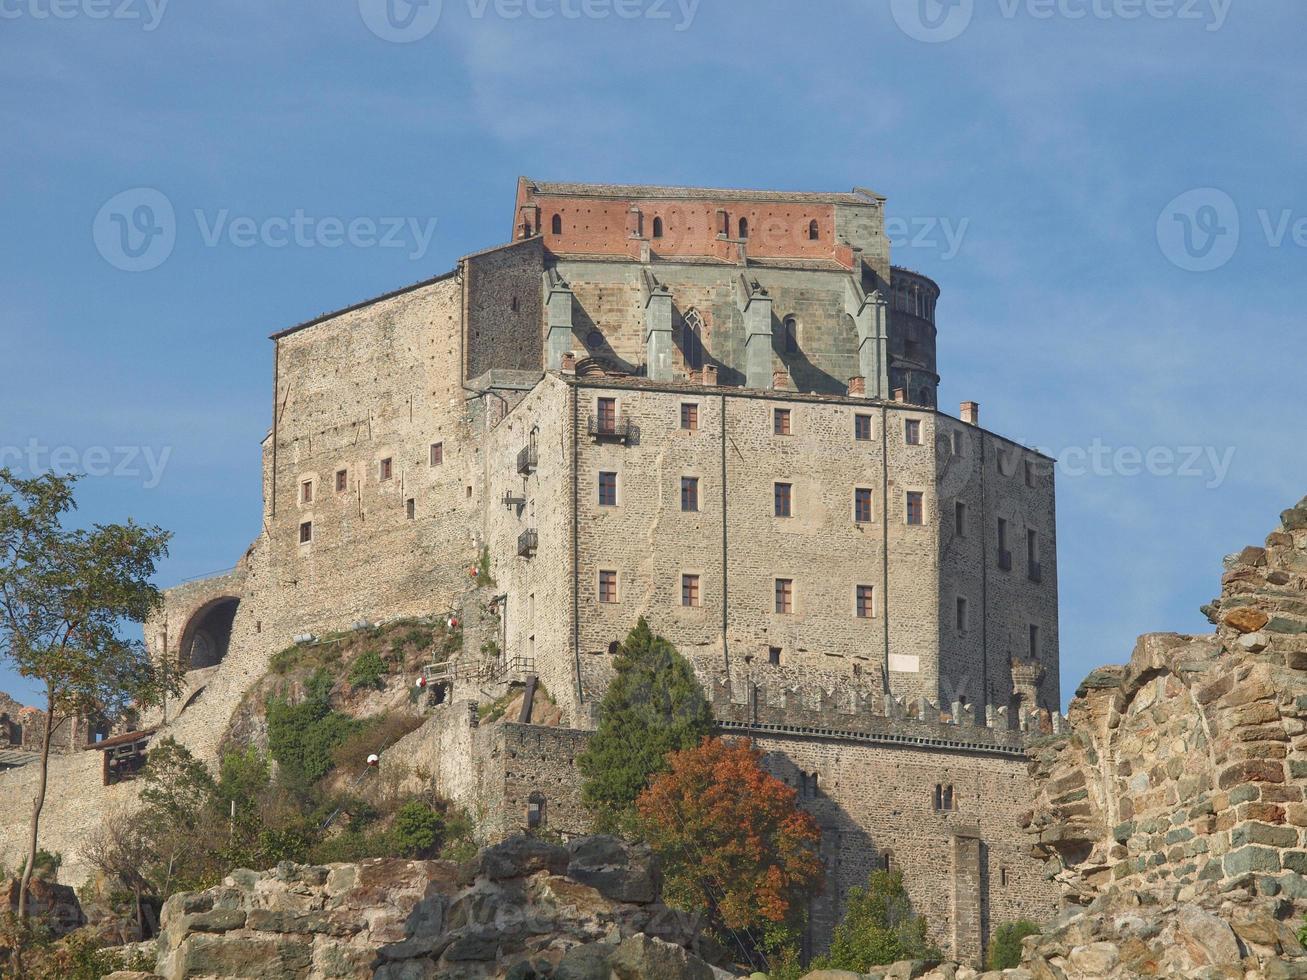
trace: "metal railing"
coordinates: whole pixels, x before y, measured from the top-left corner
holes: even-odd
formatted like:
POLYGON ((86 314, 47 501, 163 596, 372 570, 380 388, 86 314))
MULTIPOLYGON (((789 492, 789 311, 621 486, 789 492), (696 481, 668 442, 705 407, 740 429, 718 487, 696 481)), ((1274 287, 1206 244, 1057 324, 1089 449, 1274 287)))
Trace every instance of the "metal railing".
POLYGON ((632 426, 630 420, 623 416, 590 415, 587 419, 587 432, 590 437, 598 439, 612 439, 626 442, 630 440, 632 433, 632 426))
POLYGON ((533 472, 538 468, 538 448, 533 445, 529 445, 522 448, 519 452, 517 458, 517 473, 524 475, 528 475, 533 472))
POLYGON ((531 557, 536 551, 538 547, 538 532, 532 528, 524 531, 519 535, 517 545, 517 552, 520 557, 531 557))

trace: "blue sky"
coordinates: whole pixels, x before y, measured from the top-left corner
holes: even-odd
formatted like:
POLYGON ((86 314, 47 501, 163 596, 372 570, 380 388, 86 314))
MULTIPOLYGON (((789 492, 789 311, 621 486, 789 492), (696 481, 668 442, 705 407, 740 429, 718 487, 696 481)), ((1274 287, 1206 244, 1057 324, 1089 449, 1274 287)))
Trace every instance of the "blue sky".
MULTIPOLYGON (((1306 7, 1298 0, 850 0, 456 0, 415 8, 400 0, 269 3, 265 0, 0 0, 0 453, 21 469, 58 462, 96 471, 81 485, 82 519, 154 522, 177 532, 161 585, 231 566, 259 530, 259 443, 270 420, 271 331, 450 268, 458 256, 508 238, 516 177, 826 190, 868 186, 886 195, 899 240, 894 259, 939 280, 941 404, 978 399, 986 426, 1057 454, 1064 695, 1096 664, 1126 660, 1139 632, 1207 629, 1196 608, 1218 592, 1221 555, 1264 538, 1281 510, 1307 494, 1302 425, 1307 402, 1301 334, 1307 301, 1307 127, 1304 122, 1306 7), (156 249, 133 259, 113 215, 148 219, 128 205, 162 196, 176 217, 156 249)), ((31 699, 32 689, 0 669, 0 689, 31 699)))

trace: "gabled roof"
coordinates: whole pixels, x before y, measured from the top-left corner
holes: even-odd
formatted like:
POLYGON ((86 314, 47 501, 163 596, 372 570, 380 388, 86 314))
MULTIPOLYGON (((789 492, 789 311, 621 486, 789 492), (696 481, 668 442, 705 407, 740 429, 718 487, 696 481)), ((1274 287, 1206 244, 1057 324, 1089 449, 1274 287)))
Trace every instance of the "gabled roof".
POLYGON ((885 197, 863 188, 856 188, 848 193, 812 192, 684 187, 664 185, 632 185, 534 181, 529 178, 523 178, 529 190, 542 195, 576 197, 696 200, 865 205, 883 202, 885 197))

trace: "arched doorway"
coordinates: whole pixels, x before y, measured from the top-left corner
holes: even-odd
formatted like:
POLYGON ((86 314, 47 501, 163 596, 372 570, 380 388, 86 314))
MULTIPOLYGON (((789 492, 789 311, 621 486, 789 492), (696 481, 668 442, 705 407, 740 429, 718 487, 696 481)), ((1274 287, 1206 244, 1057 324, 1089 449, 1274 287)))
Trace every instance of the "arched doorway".
POLYGON ((221 597, 204 605, 192 616, 183 633, 180 658, 183 669, 194 670, 217 666, 228 653, 233 623, 240 601, 233 597, 221 597))

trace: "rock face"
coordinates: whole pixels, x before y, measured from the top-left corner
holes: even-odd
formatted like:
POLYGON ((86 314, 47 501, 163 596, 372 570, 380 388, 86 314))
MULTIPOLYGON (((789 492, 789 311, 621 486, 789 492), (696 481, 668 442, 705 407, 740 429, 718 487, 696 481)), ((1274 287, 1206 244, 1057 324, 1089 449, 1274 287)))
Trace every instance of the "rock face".
POLYGON ((696 942, 697 922, 659 904, 660 878, 648 850, 606 837, 586 838, 565 846, 521 836, 484 850, 471 862, 376 860, 322 867, 283 864, 269 872, 235 871, 218 888, 173 897, 164 905, 156 974, 171 980, 196 977, 319 978, 377 978, 381 980, 421 980, 425 978, 593 980, 713 980, 714 969, 687 949, 696 942))
POLYGON ((1039 792, 1027 823, 1037 851, 1073 907, 1038 940, 1027 940, 1027 966, 1059 976, 1307 976, 1307 961, 1294 935, 1307 909, 1307 500, 1282 516, 1282 524, 1265 542, 1226 559, 1221 596, 1203 609, 1217 629, 1208 636, 1150 635, 1141 638, 1128 665, 1095 670, 1082 684, 1068 711, 1070 733, 1035 746, 1031 770, 1039 792))
MULTIPOLYGON (((87 922, 76 892, 69 886, 56 883, 35 875, 30 882, 27 903, 28 912, 34 917, 41 919, 59 937, 83 926, 87 922)), ((5 880, 0 879, 0 884, 10 909, 16 913, 20 886, 20 880, 16 877, 5 880)))

